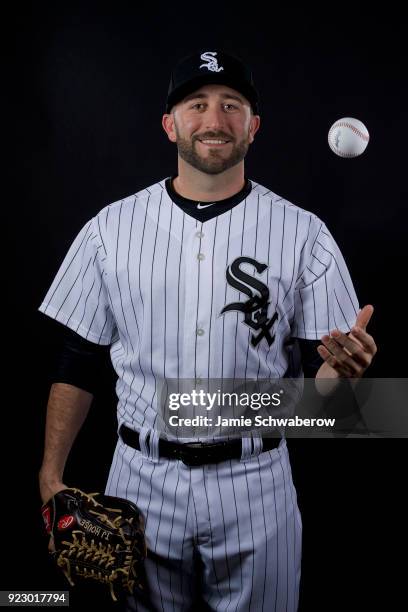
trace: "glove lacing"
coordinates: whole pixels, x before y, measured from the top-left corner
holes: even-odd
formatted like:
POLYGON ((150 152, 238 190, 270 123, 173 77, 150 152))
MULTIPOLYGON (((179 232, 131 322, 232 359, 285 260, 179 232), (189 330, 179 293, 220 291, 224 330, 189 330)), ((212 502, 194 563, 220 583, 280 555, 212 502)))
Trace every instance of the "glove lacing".
POLYGON ((117 554, 123 552, 118 542, 114 548, 111 544, 104 545, 101 541, 97 547, 93 538, 89 544, 83 531, 79 530, 72 531, 73 541, 61 542, 70 548, 62 551, 58 558, 57 563, 63 571, 70 584, 74 586, 71 574, 71 564, 75 564, 75 560, 83 557, 84 561, 89 560, 97 563, 101 568, 101 572, 97 572, 93 569, 75 567, 76 573, 87 578, 92 578, 109 584, 112 598, 117 601, 113 588, 114 582, 118 581, 120 572, 125 576, 124 582, 131 593, 133 589, 135 576, 133 564, 133 555, 129 548, 132 542, 126 538, 120 523, 126 520, 129 524, 133 523, 133 517, 124 520, 120 509, 103 507, 94 498, 98 493, 87 494, 74 488, 77 493, 84 497, 96 507, 101 507, 105 510, 119 513, 118 517, 112 519, 104 512, 89 510, 89 512, 96 515, 103 522, 120 533, 127 551, 123 563, 123 567, 113 569, 110 573, 106 572, 115 562, 117 554))

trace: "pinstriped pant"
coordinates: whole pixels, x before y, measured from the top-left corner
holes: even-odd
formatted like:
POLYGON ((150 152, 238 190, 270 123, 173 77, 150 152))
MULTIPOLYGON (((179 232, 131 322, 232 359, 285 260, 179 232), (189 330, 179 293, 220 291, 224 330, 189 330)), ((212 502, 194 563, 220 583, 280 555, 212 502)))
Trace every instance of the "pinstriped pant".
POLYGON ((198 467, 188 467, 182 461, 158 458, 157 437, 153 436, 149 448, 142 443, 140 452, 127 446, 119 439, 115 452, 106 489, 107 494, 127 498, 136 503, 144 515, 148 555, 145 563, 152 604, 146 607, 132 597, 128 598, 126 609, 141 611, 186 611, 191 609, 199 581, 201 596, 211 610, 235 612, 293 612, 297 611, 300 579, 302 525, 285 440, 280 441, 280 447, 261 453, 262 440, 257 440, 258 447, 252 452, 250 439, 244 439, 241 458, 198 467))

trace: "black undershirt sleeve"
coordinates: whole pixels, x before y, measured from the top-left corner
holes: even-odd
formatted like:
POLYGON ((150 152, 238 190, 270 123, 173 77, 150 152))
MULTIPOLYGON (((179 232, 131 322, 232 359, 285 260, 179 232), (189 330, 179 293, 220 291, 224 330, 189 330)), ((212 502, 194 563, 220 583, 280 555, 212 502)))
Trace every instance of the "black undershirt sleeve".
POLYGON ((317 351, 317 347, 322 344, 320 340, 315 340, 297 339, 301 355, 302 368, 304 373, 304 378, 315 378, 317 372, 323 363, 324 361, 317 351))
POLYGON ((95 394, 101 382, 101 378, 107 367, 110 357, 110 346, 97 344, 83 338, 77 333, 66 327, 65 327, 62 333, 62 342, 52 375, 52 380, 56 382, 70 384, 89 392, 95 394))

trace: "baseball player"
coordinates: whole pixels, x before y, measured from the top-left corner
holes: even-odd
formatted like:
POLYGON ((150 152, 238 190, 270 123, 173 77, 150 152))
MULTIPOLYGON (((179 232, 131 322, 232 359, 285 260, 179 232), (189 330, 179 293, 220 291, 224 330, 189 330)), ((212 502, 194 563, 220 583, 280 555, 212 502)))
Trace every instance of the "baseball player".
MULTIPOLYGON (((182 59, 173 70, 162 125, 170 141, 178 146, 178 172, 134 194, 107 206, 86 223, 73 242, 39 310, 67 327, 66 340, 48 402, 44 461, 39 475, 43 502, 63 487, 63 470, 72 443, 87 414, 98 378, 98 358, 108 350, 116 373, 118 437, 105 493, 134 501, 144 514, 148 552, 146 567, 151 593, 151 610, 191 610, 198 582, 208 609, 222 611, 294 611, 298 608, 302 526, 285 439, 244 435, 236 439, 210 440, 176 436, 164 431, 158 406, 161 385, 165 379, 190 379, 198 384, 209 379, 269 379, 316 376, 316 384, 362 376, 376 352, 375 340, 365 331, 374 307, 360 308, 345 261, 327 226, 316 215, 293 204, 246 176, 243 162, 260 126, 259 100, 250 69, 240 59, 222 50, 200 51, 182 59)), ((127 603, 129 610, 147 610, 131 596, 127 603)))

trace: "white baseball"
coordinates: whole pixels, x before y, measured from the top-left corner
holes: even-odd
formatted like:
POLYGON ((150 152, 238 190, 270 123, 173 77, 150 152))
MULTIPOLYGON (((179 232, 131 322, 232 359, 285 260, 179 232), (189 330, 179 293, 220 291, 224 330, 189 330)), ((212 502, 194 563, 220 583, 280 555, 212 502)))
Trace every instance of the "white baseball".
POLYGON ((367 128, 362 122, 354 118, 346 117, 336 121, 331 127, 328 134, 328 142, 332 151, 340 157, 349 158, 357 157, 363 153, 367 146, 369 141, 369 134, 367 128))

